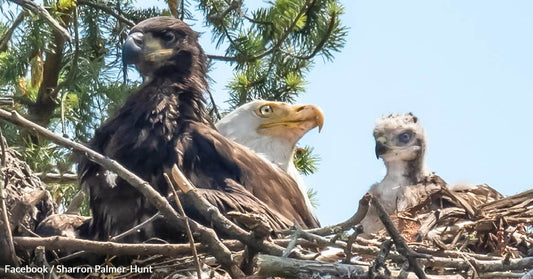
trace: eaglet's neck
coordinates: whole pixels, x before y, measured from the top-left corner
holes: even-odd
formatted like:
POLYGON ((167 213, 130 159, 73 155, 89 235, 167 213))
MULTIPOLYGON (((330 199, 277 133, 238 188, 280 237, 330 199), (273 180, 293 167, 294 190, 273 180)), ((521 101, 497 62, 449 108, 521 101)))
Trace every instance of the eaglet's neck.
POLYGON ((398 161, 387 164, 387 173, 382 182, 389 182, 393 183, 398 186, 414 185, 418 183, 424 179, 428 174, 424 165, 414 161, 398 161))
POLYGON ((384 161, 387 168, 387 173, 381 184, 389 184, 397 186, 415 185, 424 179, 423 178, 430 174, 425 165, 423 156, 421 156, 413 160, 408 161, 398 160, 388 161, 384 161))

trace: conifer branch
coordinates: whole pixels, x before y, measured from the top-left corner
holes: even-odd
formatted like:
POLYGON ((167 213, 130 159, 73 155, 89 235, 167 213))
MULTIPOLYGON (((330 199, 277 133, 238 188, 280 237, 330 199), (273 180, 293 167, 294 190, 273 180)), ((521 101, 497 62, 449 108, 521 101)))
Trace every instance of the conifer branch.
MULTIPOLYGON (((296 17, 294 19, 290 26, 285 31, 274 45, 268 50, 258 55, 250 57, 245 58, 246 63, 247 62, 252 62, 265 57, 275 52, 275 51, 279 51, 281 46, 292 32, 293 32, 296 25, 302 16, 310 9, 311 5, 310 6, 307 0, 306 2, 300 10, 296 17)), ((314 5, 314 2, 310 3, 314 5)))
POLYGON ((84 5, 92 7, 100 10, 114 17, 119 21, 125 24, 130 27, 132 27, 136 24, 134 22, 128 19, 122 15, 116 12, 112 9, 104 5, 93 2, 90 0, 79 0, 77 1, 78 5, 84 5))
POLYGON ((208 20, 212 23, 216 25, 221 23, 224 17, 232 11, 236 10, 240 8, 242 4, 242 1, 237 0, 233 0, 228 6, 225 10, 215 15, 212 15, 208 17, 208 20))
POLYGON ((59 22, 52 17, 46 9, 33 1, 29 0, 8 0, 13 2, 30 11, 38 15, 50 24, 67 42, 71 40, 68 30, 63 27, 59 22))
POLYGON ((230 62, 237 61, 237 58, 233 56, 229 56, 215 55, 207 55, 208 58, 211 59, 215 60, 224 61, 230 62))
POLYGON ((332 16, 329 22, 328 28, 326 33, 322 38, 320 42, 316 45, 314 49, 310 54, 302 56, 303 55, 295 55, 291 53, 284 50, 282 50, 283 52, 284 53, 292 57, 303 60, 308 60, 313 58, 322 50, 324 46, 331 36, 337 22, 335 16, 332 16))
POLYGON ((0 52, 2 52, 6 50, 8 45, 8 43, 11 39, 13 34, 16 29, 23 21, 26 15, 26 11, 23 11, 19 13, 19 14, 13 22, 10 28, 5 32, 3 37, 1 38, 0 39, 0 52))

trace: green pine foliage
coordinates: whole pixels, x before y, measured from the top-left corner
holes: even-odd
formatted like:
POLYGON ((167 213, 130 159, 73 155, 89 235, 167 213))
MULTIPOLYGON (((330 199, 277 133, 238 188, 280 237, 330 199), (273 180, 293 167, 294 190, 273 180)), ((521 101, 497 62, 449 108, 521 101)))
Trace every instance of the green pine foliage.
MULTIPOLYGON (((296 167, 298 171, 304 175, 309 175, 314 173, 318 170, 318 166, 321 159, 319 155, 315 153, 314 148, 307 146, 297 148, 293 158, 296 167)), ((318 195, 317 190, 312 188, 308 186, 307 194, 311 202, 311 205, 316 208, 319 206, 318 195)))
POLYGON ((317 208, 320 204, 318 200, 318 192, 314 189, 309 187, 307 191, 307 196, 308 196, 312 206, 315 208, 317 208))
MULTIPOLYGON (((161 7, 139 9, 132 0, 87 1, 60 0, 43 2, 49 13, 67 30, 72 38, 70 42, 65 42, 42 16, 25 10, 9 1, 0 1, 0 96, 12 96, 15 102, 13 109, 26 116, 69 138, 82 142, 87 142, 101 123, 120 106, 130 92, 139 86, 139 82, 124 78, 121 57, 121 47, 132 24, 157 15, 176 15, 190 23, 201 22, 209 29, 218 53, 208 53, 211 65, 218 63, 228 63, 234 68, 234 77, 227 82, 228 106, 233 108, 256 98, 292 102, 305 91, 306 75, 312 68, 318 58, 328 61, 343 47, 347 29, 341 24, 339 17, 343 12, 338 0, 281 0, 265 2, 258 7, 247 7, 248 2, 240 0, 187 0, 158 2, 161 7), (51 99, 52 111, 44 114, 41 110, 51 99), (53 62, 54 55, 60 56, 53 62)), ((75 172, 75 160, 71 152, 31 133, 1 122, 0 126, 10 146, 14 147, 36 172, 75 172)), ((304 152, 296 152, 296 163, 303 174, 316 172, 318 157, 312 153, 312 148, 306 148, 304 152)), ((55 198, 65 206, 77 190, 78 185, 52 185, 55 198)), ((208 99, 212 117, 219 117, 218 106, 208 99)))
POLYGON ((248 9, 243 1, 200 1, 200 6, 204 11, 205 23, 211 26, 213 40, 219 47, 226 46, 226 55, 223 60, 228 61, 234 65, 235 72, 233 80, 227 85, 230 95, 228 102, 233 109, 253 99, 268 99, 287 102, 294 102, 297 96, 305 91, 305 76, 312 67, 316 56, 320 56, 324 59, 331 60, 334 53, 343 47, 346 28, 340 24, 339 17, 342 13, 342 7, 334 0, 320 1, 298 0, 269 1, 267 6, 253 10, 248 9))
POLYGON ((302 148, 297 148, 293 158, 295 164, 298 171, 305 175, 309 175, 315 173, 318 169, 318 164, 320 160, 320 156, 314 153, 314 147, 306 146, 302 148))

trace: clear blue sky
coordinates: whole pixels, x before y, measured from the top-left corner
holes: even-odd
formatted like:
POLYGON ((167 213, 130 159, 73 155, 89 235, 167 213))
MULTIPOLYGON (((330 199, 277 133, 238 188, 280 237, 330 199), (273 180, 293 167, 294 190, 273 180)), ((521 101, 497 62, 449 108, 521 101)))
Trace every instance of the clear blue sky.
MULTIPOLYGON (((429 139, 427 157, 428 166, 450 183, 459 182, 486 183, 508 196, 532 188, 533 129, 531 112, 533 104, 533 1, 462 1, 458 0, 424 1, 356 1, 344 0, 345 14, 341 20, 350 28, 345 47, 332 63, 318 63, 308 77, 307 91, 297 102, 318 104, 325 112, 326 122, 321 134, 312 131, 302 139, 301 143, 313 146, 322 158, 319 171, 306 179, 307 184, 317 190, 320 204, 316 212, 323 224, 335 223, 350 217, 355 211, 359 200, 372 184, 381 180, 386 172, 383 163, 375 158, 372 131, 376 119, 389 113, 412 112, 422 121, 429 139)), ((217 82, 211 87, 219 103, 228 98, 224 86, 232 74, 231 69, 219 62, 210 76, 217 82)), ((202 39, 204 48, 210 53, 218 53, 211 44, 209 35, 205 34, 202 39)), ((195 29, 200 31, 201 23, 196 23, 195 29)), ((162 7, 163 1, 154 2, 162 7)), ((247 4, 258 1, 243 1, 247 4)))

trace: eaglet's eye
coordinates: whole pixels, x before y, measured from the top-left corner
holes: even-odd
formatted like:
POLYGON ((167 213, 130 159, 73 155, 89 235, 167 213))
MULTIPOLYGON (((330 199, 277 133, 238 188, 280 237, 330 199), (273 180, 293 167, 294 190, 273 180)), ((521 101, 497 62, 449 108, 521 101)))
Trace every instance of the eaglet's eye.
POLYGON ((410 131, 407 131, 402 133, 397 137, 399 145, 404 145, 408 143, 411 139, 413 135, 414 134, 410 131))
POLYGON ((171 32, 166 32, 164 33, 163 33, 161 37, 163 41, 167 42, 171 42, 175 39, 175 35, 171 32))
POLYGON ((272 107, 269 105, 263 105, 265 106, 261 106, 259 109, 260 116, 265 116, 271 114, 273 111, 272 107))

